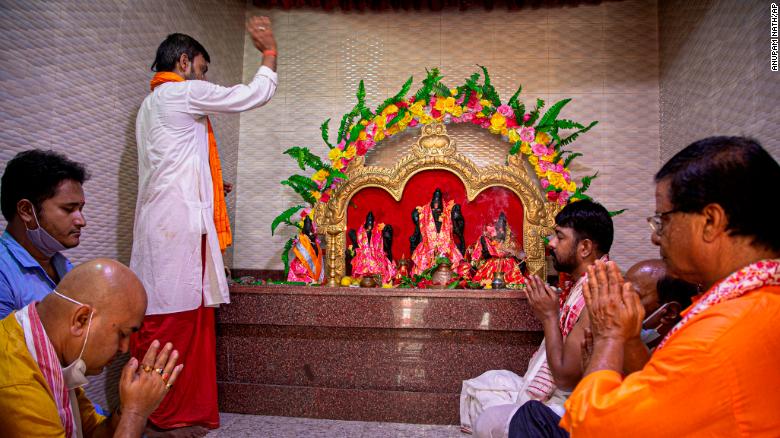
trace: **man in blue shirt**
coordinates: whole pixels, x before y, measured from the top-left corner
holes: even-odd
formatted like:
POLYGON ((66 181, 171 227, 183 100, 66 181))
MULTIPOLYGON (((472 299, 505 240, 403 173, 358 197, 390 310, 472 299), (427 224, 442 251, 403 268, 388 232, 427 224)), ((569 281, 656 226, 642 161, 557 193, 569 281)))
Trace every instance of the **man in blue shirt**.
POLYGON ((7 165, 0 184, 0 206, 8 225, 0 240, 0 319, 34 301, 40 301, 53 290, 61 278, 72 269, 71 263, 59 252, 78 246, 80 239, 80 230, 87 224, 82 212, 85 202, 82 185, 89 177, 83 165, 70 160, 58 153, 34 149, 17 154, 7 165))

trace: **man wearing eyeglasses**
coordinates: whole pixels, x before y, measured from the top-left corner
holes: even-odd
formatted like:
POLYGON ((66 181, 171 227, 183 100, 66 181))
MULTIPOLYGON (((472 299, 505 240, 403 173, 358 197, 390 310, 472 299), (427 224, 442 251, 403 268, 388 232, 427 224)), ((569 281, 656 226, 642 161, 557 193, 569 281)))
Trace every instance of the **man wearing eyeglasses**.
POLYGON ((629 282, 624 282, 615 264, 598 262, 589 268, 584 293, 593 330, 593 354, 584 377, 566 403, 561 426, 578 437, 623 436, 777 436, 780 426, 780 371, 780 258, 780 228, 770 206, 774 201, 765 192, 780 182, 780 165, 754 140, 738 137, 714 137, 695 142, 670 159, 656 175, 656 215, 648 219, 654 231, 652 236, 671 275, 702 286, 707 290, 683 312, 681 321, 664 337, 643 369, 623 377, 624 343, 640 332, 644 311, 629 282))

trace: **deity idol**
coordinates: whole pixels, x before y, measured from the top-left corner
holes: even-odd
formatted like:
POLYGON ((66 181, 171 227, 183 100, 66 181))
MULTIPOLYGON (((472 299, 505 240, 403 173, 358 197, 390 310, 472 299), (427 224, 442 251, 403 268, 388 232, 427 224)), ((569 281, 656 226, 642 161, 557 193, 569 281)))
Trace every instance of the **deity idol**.
POLYGON ((370 211, 367 215, 364 225, 356 231, 350 229, 350 238, 358 243, 354 249, 355 253, 351 260, 352 270, 352 276, 357 277, 380 274, 384 283, 391 282, 396 273, 396 267, 392 259, 392 253, 391 249, 393 232, 392 227, 383 223, 375 224, 374 213, 370 211))
POLYGON ((463 230, 466 224, 460 211, 460 206, 456 206, 453 200, 443 203, 441 190, 438 188, 434 191, 430 205, 418 206, 412 212, 412 219, 415 225, 415 232, 410 238, 410 248, 414 265, 411 274, 418 274, 434 265, 437 257, 442 256, 447 257, 451 262, 453 266, 458 266, 463 258, 462 251, 456 244, 454 239, 457 235, 463 247, 463 230))
POLYGON ((472 279, 474 282, 478 282, 484 285, 491 283, 494 272, 504 272, 504 278, 507 285, 525 284, 525 278, 522 272, 525 256, 524 252, 518 248, 512 230, 508 225, 505 215, 502 211, 494 225, 487 226, 472 252, 472 263, 478 268, 472 279))
POLYGON ((322 283, 324 279, 323 252, 320 246, 318 238, 314 229, 314 225, 310 218, 306 217, 303 224, 303 229, 296 238, 292 250, 296 258, 291 262, 288 274, 287 281, 291 281, 311 283, 322 283))

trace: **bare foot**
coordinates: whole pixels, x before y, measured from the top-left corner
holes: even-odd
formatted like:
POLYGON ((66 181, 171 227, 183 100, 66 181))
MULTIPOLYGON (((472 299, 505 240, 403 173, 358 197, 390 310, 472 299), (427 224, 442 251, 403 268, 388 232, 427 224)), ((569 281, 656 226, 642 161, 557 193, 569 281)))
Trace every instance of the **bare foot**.
POLYGON ((209 429, 201 426, 189 426, 172 429, 161 429, 154 426, 148 423, 144 435, 149 438, 199 438, 203 437, 209 433, 209 429))

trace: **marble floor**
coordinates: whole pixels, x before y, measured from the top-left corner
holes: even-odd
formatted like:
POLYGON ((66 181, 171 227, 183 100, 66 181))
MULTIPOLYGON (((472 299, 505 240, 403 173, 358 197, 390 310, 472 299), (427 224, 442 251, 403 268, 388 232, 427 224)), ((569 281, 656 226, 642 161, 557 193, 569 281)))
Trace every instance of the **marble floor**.
POLYGON ((467 438, 471 435, 461 434, 459 426, 445 425, 426 425, 330 420, 287 417, 263 416, 221 413, 221 427, 209 433, 206 437, 272 437, 276 438, 309 437, 371 437, 382 438, 386 437, 409 438, 423 437, 436 438, 467 438))

